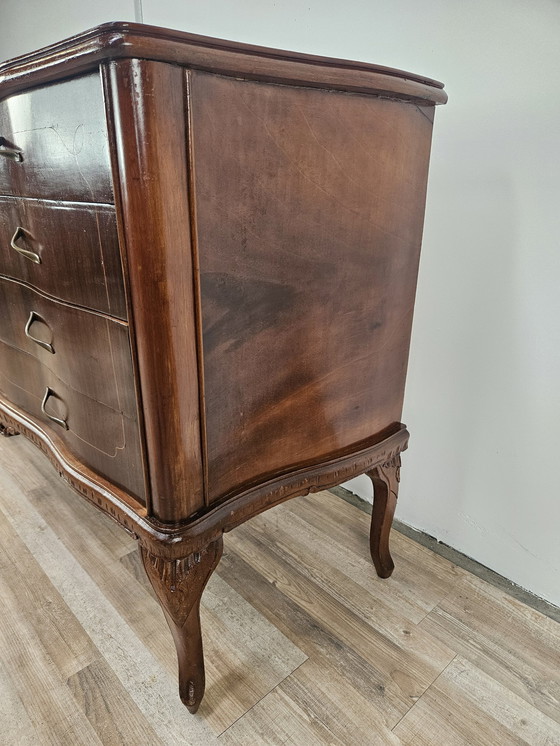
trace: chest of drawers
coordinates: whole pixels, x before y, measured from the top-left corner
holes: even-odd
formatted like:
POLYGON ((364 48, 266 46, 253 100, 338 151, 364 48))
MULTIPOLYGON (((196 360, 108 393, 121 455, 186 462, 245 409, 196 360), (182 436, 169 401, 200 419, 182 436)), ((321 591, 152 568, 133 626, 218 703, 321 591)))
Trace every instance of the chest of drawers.
POLYGON ((421 236, 434 106, 447 100, 440 83, 387 68, 259 48, 133 24, 108 24, 0 66, 0 431, 5 435, 22 433, 42 449, 77 492, 108 513, 138 539, 146 572, 160 601, 178 649, 180 697, 195 712, 205 691, 199 615, 200 596, 221 555, 223 533, 282 500, 335 485, 364 472, 372 477, 375 495, 371 534, 372 559, 383 578, 394 569, 387 542, 397 496, 401 454, 409 435, 400 423, 421 236))

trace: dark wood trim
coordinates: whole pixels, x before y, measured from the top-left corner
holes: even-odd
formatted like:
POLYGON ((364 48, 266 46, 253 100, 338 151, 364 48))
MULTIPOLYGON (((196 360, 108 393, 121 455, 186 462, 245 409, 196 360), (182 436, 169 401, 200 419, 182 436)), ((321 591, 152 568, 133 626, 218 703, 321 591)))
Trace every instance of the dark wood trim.
POLYGON ((191 246, 193 267, 193 288, 198 374, 198 387, 200 414, 200 437, 202 457, 202 465, 203 491, 205 505, 209 505, 208 486, 207 436, 204 379, 204 358, 200 277, 200 264, 196 215, 195 162, 194 152, 190 82, 191 78, 191 71, 185 70, 185 119, 187 126, 187 135, 186 140, 187 150, 188 184, 191 246))
POLYGON ((145 496, 145 504, 148 516, 153 513, 151 494, 151 484, 146 437, 146 429, 139 368, 136 339, 136 333, 129 282, 129 276, 126 233, 123 221, 123 213, 120 180, 116 177, 119 172, 117 153, 117 147, 115 139, 115 125, 112 107, 110 103, 110 80, 108 64, 101 64, 100 71, 104 103, 107 121, 107 127, 111 165, 116 216, 116 222, 119 245, 119 256, 122 271, 128 322, 132 364, 134 373, 134 384, 138 406, 138 420, 140 435, 140 445, 142 457, 142 468, 146 487, 145 496))
POLYGON ((157 27, 123 22, 115 22, 102 25, 50 46, 19 57, 0 66, 0 97, 66 76, 75 75, 93 69, 103 60, 129 58, 169 61, 192 68, 232 76, 300 86, 316 87, 384 96, 427 104, 443 104, 448 99, 441 83, 425 77, 383 66, 298 53, 221 40, 157 27))
POLYGON ((110 110, 116 155, 114 179, 119 181, 119 201, 126 255, 143 406, 144 410, 153 516, 162 521, 178 522, 204 506, 197 359, 186 152, 183 70, 172 65, 142 60, 122 60, 110 63, 107 78, 107 104, 110 110))

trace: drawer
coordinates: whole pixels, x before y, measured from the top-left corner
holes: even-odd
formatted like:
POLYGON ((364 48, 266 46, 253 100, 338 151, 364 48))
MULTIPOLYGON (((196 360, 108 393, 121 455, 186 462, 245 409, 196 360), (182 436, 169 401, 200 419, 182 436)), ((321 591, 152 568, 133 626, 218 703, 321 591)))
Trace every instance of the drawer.
POLYGON ((126 306, 114 207, 5 197, 0 197, 0 273, 28 283, 48 294, 69 302, 126 319, 126 306))
POLYGON ((145 502, 145 490, 138 424, 135 418, 128 417, 80 393, 62 381, 37 359, 27 353, 0 342, 0 391, 6 399, 23 409, 43 424, 45 430, 61 438, 69 450, 91 469, 145 502))
POLYGON ((14 95, 0 102, 0 193, 21 196, 91 202, 113 202, 113 194, 104 105, 100 76, 98 72, 14 95))
POLYGON ((118 412, 122 412, 128 416, 136 416, 136 407, 132 363, 127 325, 123 323, 46 298, 35 291, 12 280, 0 278, 0 340, 34 357, 60 381, 75 390, 118 412))

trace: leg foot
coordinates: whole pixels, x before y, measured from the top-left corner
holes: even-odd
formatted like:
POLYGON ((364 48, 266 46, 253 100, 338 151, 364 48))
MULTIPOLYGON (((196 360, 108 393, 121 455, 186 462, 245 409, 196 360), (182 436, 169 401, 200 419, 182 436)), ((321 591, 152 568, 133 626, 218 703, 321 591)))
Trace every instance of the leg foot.
POLYGON ((190 712, 196 712, 203 697, 205 686, 204 663, 199 611, 202 593, 207 582, 220 559, 223 545, 221 537, 198 552, 193 553, 183 558, 170 560, 153 554, 141 545, 140 550, 145 570, 163 609, 167 621, 174 639, 178 657, 179 677, 179 690, 181 699, 190 712))
POLYGON ((389 548, 389 536, 397 501, 401 461, 399 454, 390 460, 376 467, 367 474, 373 482, 374 498, 370 536, 370 548, 372 559, 378 575, 383 578, 389 577, 393 573, 394 565, 389 548))

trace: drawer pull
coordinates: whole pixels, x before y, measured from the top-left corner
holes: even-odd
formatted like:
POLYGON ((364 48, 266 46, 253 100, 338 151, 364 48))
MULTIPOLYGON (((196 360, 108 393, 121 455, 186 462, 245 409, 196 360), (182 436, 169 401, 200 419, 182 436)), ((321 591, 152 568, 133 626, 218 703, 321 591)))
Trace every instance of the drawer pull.
POLYGON ((0 156, 6 157, 19 162, 23 162, 23 153, 19 148, 13 147, 7 142, 5 138, 0 137, 0 156))
POLYGON ((41 257, 36 253, 25 249, 18 246, 16 243, 19 239, 24 238, 27 232, 20 226, 18 226, 15 231, 10 242, 11 248, 28 259, 37 264, 41 264, 41 257))
POLYGON ((46 322, 35 311, 31 311, 24 330, 26 336, 34 342, 54 355, 55 351, 53 345, 49 343, 34 337, 30 332, 30 328, 35 321, 41 322, 50 330, 50 328, 46 322))
POLYGON ((55 416, 50 414, 46 410, 46 405, 48 401, 51 396, 58 398, 53 390, 49 387, 47 387, 41 404, 41 410, 44 415, 49 419, 56 423, 62 427, 66 430, 69 430, 66 420, 55 416))

